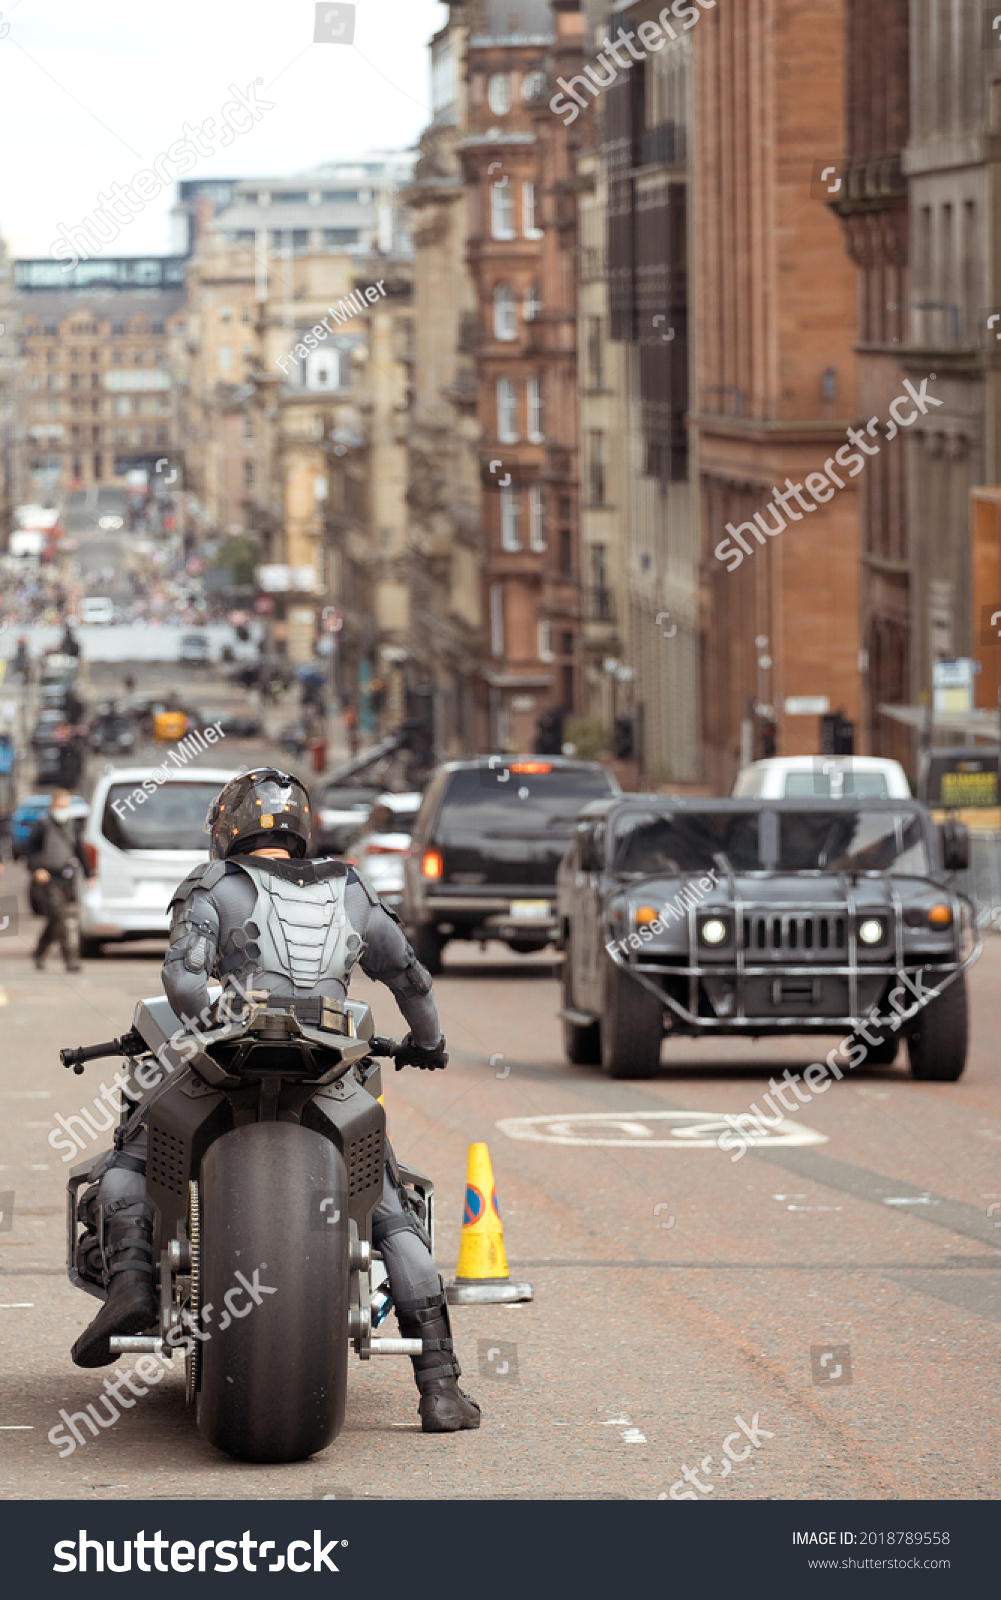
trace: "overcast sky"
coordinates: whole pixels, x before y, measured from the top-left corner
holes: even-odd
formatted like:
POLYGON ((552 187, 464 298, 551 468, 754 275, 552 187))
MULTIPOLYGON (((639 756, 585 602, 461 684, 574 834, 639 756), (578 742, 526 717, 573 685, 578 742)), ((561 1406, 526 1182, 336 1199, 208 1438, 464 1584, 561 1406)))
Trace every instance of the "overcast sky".
MULTIPOLYGON (((47 257, 59 222, 70 226, 96 209, 99 193, 117 180, 124 184, 180 138, 185 121, 199 126, 231 100, 230 84, 242 90, 261 77, 257 99, 274 104, 253 126, 199 161, 186 177, 284 175, 319 163, 411 146, 428 120, 428 41, 446 19, 447 7, 436 0, 357 0, 356 6, 307 0, 171 0, 166 6, 131 0, 0 0, 0 229, 13 255, 47 257), (317 10, 336 28, 348 11, 356 13, 353 45, 312 42, 317 10)), ((119 254, 163 253, 171 248, 170 193, 149 202, 108 249, 119 254)))

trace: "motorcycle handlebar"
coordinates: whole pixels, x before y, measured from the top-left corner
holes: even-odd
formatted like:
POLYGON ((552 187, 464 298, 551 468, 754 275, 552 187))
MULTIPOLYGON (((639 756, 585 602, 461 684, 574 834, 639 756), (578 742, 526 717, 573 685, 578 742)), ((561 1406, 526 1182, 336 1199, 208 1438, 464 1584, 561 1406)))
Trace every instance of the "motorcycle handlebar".
POLYGON ((82 1074, 84 1062, 111 1056, 137 1054, 146 1049, 145 1041, 134 1030, 118 1039, 92 1046, 68 1047, 60 1050, 60 1061, 65 1068, 72 1067, 75 1074, 82 1074))
POLYGON ((379 1036, 375 1036, 368 1041, 370 1055, 381 1056, 395 1059, 397 1052, 401 1047, 398 1043, 390 1038, 379 1036))

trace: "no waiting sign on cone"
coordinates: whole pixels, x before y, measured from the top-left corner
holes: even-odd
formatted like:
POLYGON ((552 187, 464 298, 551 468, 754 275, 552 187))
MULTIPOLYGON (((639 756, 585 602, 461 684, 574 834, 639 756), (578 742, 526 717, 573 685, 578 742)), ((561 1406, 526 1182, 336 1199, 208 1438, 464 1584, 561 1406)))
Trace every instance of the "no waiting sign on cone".
POLYGON ((532 1300, 533 1292, 530 1284, 512 1282, 509 1274, 491 1164, 486 1143, 474 1143, 469 1150, 464 1210, 458 1263, 455 1280, 447 1286, 448 1303, 502 1303, 532 1300))

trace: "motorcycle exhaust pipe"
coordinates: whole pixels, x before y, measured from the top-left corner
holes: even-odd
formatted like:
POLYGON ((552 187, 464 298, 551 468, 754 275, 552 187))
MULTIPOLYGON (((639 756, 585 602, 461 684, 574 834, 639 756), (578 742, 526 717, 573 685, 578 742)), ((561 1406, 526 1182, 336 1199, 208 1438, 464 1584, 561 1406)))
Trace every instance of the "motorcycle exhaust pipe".
POLYGON ((127 1335, 117 1336, 111 1335, 109 1341, 111 1353, 151 1352, 161 1359, 171 1360, 175 1351, 169 1346, 165 1346, 161 1337, 149 1335, 127 1335))
POLYGON ((423 1353, 423 1341, 419 1339, 391 1338, 373 1338, 370 1342, 370 1349, 372 1354, 391 1355, 417 1355, 423 1353))

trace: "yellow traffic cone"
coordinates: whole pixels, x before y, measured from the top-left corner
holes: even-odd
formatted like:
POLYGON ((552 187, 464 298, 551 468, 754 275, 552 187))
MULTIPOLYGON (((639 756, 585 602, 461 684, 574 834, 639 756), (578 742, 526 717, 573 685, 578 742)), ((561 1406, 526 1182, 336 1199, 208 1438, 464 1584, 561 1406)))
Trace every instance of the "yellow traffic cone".
POLYGON ((485 1142, 470 1145, 467 1172, 467 1179, 459 1258, 455 1281, 446 1287, 449 1303, 500 1303, 532 1300, 533 1292, 530 1283, 514 1283, 510 1280, 489 1154, 485 1142))

